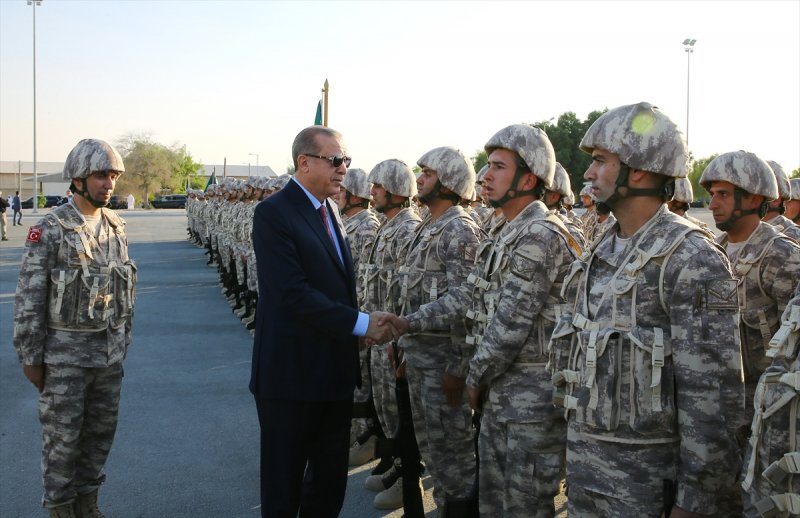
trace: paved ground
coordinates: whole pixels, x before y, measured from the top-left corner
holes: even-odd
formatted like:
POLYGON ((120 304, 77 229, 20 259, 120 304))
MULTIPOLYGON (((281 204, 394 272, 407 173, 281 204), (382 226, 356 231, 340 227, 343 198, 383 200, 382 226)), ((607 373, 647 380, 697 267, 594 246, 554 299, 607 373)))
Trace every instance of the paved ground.
MULTIPOLYGON (((185 240, 185 210, 141 211, 120 211, 128 222, 130 253, 140 268, 133 341, 126 364, 118 434, 107 465, 108 480, 101 493, 101 505, 112 517, 258 517, 258 425, 253 400, 247 389, 252 340, 220 294, 215 270, 206 266, 203 252, 185 240)), ((12 310, 21 254, 27 229, 38 217, 25 210, 24 227, 9 226, 10 241, 0 244, 0 471, 0 516, 13 518, 45 515, 40 508, 40 427, 36 416, 36 390, 24 379, 12 345, 12 310)), ((371 465, 351 470, 343 517, 366 518, 402 515, 377 511, 371 505, 373 494, 362 488, 371 465)), ((429 479, 424 479, 427 512, 434 516, 429 479)), ((709 212, 696 209, 691 213, 713 225, 709 212)))

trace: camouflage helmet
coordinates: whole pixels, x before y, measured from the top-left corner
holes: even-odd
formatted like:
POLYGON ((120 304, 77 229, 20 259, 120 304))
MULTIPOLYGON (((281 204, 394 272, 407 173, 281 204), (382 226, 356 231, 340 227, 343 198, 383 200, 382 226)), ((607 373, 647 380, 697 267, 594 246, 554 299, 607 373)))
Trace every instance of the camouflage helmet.
POLYGON ((591 188, 591 184, 585 184, 582 188, 579 194, 579 196, 592 196, 591 188))
POLYGON ((121 156, 111 145, 101 139, 83 139, 71 150, 66 160, 62 174, 63 180, 68 180, 87 177, 94 172, 105 171, 111 171, 119 173, 123 173, 125 169, 121 156))
POLYGON ((476 183, 482 183, 487 172, 489 168, 489 166, 487 162, 476 174, 476 183))
POLYGON ((601 149, 618 155, 621 162, 636 170, 641 170, 678 178, 687 176, 689 156, 684 136, 675 123, 655 106, 645 102, 622 106, 608 111, 599 117, 586 132, 580 144, 580 149, 590 154, 596 149, 601 149))
POLYGON ((575 205, 576 201, 574 193, 571 190, 566 197, 565 195, 564 201, 563 199, 563 204, 571 207, 575 205))
POLYGON ((274 182, 272 188, 276 191, 283 189, 288 183, 292 178, 289 174, 285 174, 277 177, 274 182))
POLYGON ((417 166, 426 167, 436 172, 439 180, 443 186, 451 190, 462 199, 472 199, 474 192, 474 184, 476 180, 476 175, 471 161, 459 150, 453 147, 445 146, 432 149, 424 154, 417 160, 417 166))
POLYGON ((357 168, 348 168, 343 181, 342 182, 342 188, 354 195, 367 200, 371 200, 371 185, 367 179, 367 174, 363 169, 357 168))
POLYGON ((369 183, 379 184, 391 194, 403 197, 410 198, 417 194, 416 177, 408 165, 401 161, 396 159, 389 159, 378 163, 370 172, 368 178, 369 183))
POLYGON ((791 196, 791 200, 800 200, 800 178, 790 178, 791 196))
POLYGON ((674 193, 672 200, 677 202, 690 204, 693 200, 693 189, 690 180, 687 178, 679 178, 675 180, 674 193))
POLYGON ((751 194, 764 196, 768 200, 774 200, 778 198, 778 185, 773 172, 766 162, 750 152, 740 150, 722 154, 710 162, 701 175, 700 183, 707 191, 713 182, 718 181, 728 182, 751 194))
POLYGON ((792 191, 790 181, 788 175, 782 167, 777 162, 770 160, 765 160, 770 167, 775 175, 778 187, 779 196, 784 200, 788 200, 792 198, 792 191))
POLYGON ((555 172, 555 165, 556 161, 553 147, 546 133, 542 129, 525 124, 515 124, 504 128, 491 137, 484 147, 487 154, 491 154, 494 150, 500 148, 516 152, 534 175, 543 181, 544 187, 550 189, 555 172))
POLYGON ((560 163, 556 162, 554 178, 553 183, 549 190, 561 194, 565 198, 572 193, 570 179, 568 173, 560 163))

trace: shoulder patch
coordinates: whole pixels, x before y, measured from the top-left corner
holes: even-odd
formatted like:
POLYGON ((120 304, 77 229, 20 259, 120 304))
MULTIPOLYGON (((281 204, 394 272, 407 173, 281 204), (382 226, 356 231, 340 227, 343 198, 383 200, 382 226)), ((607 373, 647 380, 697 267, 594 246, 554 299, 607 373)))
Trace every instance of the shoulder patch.
POLYGON ((533 278, 535 268, 535 264, 534 260, 517 252, 513 254, 510 267, 511 272, 524 279, 530 282, 533 278))
POLYGON ((37 226, 30 226, 26 239, 26 241, 34 243, 38 243, 41 239, 42 231, 41 227, 37 226))
POLYGON ((477 243, 467 243, 463 245, 463 256, 465 260, 471 262, 469 263, 474 263, 476 259, 477 255, 477 251, 478 245, 477 243))
POLYGON ((738 282, 734 279, 711 279, 706 282, 706 301, 708 309, 719 310, 735 311, 739 310, 738 303, 737 287, 738 282))

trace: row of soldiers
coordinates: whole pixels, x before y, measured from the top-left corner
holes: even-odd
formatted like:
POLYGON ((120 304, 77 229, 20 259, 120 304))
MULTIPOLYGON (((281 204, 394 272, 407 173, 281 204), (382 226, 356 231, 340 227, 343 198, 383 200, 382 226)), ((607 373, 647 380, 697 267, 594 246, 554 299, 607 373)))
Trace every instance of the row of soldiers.
MULTIPOLYGON (((471 163, 457 148, 437 147, 418 158, 419 178, 402 160, 384 160, 369 172, 349 169, 338 200, 356 269, 362 310, 391 312, 397 342, 369 347, 362 354, 363 385, 355 401, 374 410, 353 425, 352 465, 371 460, 377 437, 392 437, 399 424, 396 394, 398 378, 408 383, 415 436, 441 516, 540 516, 554 516, 554 501, 566 468, 569 516, 782 516, 800 514, 797 345, 800 334, 800 227, 800 185, 793 186, 780 166, 743 151, 722 154, 710 163, 699 180, 711 196, 711 208, 720 236, 686 214, 693 197, 688 179, 688 152, 680 130, 664 113, 646 102, 609 110, 590 127, 579 146, 593 157, 580 195, 587 210, 579 217, 572 213, 572 188, 545 132, 525 124, 505 127, 487 141, 488 165, 476 175, 471 163), (476 416, 482 416, 479 433, 472 427, 476 416)), ((271 191, 257 186, 227 187, 189 197, 190 231, 217 261, 231 304, 247 308, 253 257, 245 250, 254 202, 271 191)), ((365 481, 378 509, 402 506, 402 460, 386 454, 365 481)))

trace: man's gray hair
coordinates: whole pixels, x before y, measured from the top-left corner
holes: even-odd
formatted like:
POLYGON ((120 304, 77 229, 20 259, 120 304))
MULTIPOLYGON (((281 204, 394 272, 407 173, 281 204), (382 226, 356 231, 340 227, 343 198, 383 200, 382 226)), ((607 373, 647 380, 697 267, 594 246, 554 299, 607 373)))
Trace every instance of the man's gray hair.
POLYGON ((298 159, 299 155, 308 153, 313 154, 319 154, 320 148, 316 140, 317 135, 326 135, 334 138, 341 143, 343 136, 337 131, 331 128, 318 125, 304 128, 295 138, 292 147, 292 153, 294 168, 298 170, 298 159))

